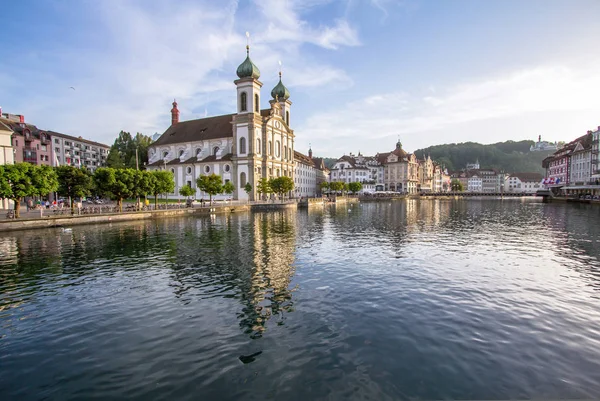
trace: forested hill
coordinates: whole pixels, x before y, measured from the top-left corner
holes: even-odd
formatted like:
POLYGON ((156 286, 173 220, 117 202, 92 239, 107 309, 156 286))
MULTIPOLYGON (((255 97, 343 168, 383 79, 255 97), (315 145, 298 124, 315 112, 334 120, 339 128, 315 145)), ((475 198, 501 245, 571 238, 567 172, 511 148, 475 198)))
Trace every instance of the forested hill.
POLYGON ((416 156, 420 159, 429 154, 432 159, 440 164, 444 165, 451 171, 464 169, 468 163, 473 163, 478 160, 481 168, 492 168, 505 171, 509 173, 514 172, 535 172, 544 173, 541 163, 544 158, 548 156, 551 152, 529 152, 530 146, 535 143, 532 141, 523 140, 518 142, 509 141, 486 145, 470 142, 451 144, 437 145, 415 151, 416 156))

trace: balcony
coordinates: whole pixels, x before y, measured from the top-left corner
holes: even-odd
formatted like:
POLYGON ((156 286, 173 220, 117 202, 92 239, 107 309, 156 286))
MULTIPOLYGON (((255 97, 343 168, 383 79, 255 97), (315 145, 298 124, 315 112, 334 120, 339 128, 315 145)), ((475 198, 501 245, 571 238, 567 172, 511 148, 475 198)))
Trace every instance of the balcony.
POLYGON ((37 152, 36 148, 26 147, 24 148, 23 149, 23 161, 26 162, 33 164, 37 164, 38 163, 37 152))

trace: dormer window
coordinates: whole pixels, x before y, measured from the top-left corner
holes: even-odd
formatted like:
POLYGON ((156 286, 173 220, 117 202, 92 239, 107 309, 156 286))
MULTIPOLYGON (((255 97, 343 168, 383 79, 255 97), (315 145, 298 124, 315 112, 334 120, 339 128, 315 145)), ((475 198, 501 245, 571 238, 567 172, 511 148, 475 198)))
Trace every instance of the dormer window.
POLYGON ((184 150, 179 150, 179 156, 177 157, 181 158, 183 156, 184 152, 184 150))
POLYGON ((213 155, 216 156, 219 151, 219 147, 214 147, 213 150, 213 155))
POLYGON ((202 151, 202 150, 201 148, 197 148, 196 151, 196 157, 200 157, 200 155, 202 151))
POLYGON ((163 151, 163 160, 165 157, 166 159, 168 155, 168 151, 163 151))

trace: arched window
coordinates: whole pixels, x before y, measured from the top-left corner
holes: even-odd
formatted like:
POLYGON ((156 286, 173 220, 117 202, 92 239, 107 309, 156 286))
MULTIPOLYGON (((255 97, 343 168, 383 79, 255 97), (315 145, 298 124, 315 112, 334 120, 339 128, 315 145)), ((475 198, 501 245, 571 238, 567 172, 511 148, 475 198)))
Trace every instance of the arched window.
POLYGON ((291 160, 292 160, 292 151, 291 147, 289 148, 288 149, 288 159, 291 160))
POLYGON ((284 150, 283 155, 284 153, 284 158, 287 159, 288 154, 287 150, 287 146, 285 144, 284 146, 284 150))
POLYGON ((256 153, 259 154, 261 153, 261 140, 259 139, 257 139, 256 146, 256 153))
POLYGON ((240 96, 240 111, 247 111, 247 94, 246 92, 242 92, 240 96))
POLYGON ((276 169, 276 176, 279 177, 280 177, 280 169, 276 169))
POLYGON ((247 173, 243 172, 241 173, 240 174, 240 188, 243 188, 246 184, 246 174, 247 173))
POLYGON ((243 136, 239 141, 239 153, 246 153, 246 140, 243 136))
POLYGON ((197 158, 201 156, 200 155, 202 151, 202 149, 201 148, 197 148, 196 151, 196 156, 197 158))
POLYGON ((254 98, 255 104, 255 112, 259 113, 260 111, 259 99, 259 95, 257 94, 256 93, 254 98))
POLYGON ((276 141, 275 151, 276 153, 276 157, 280 157, 281 151, 281 146, 280 141, 276 141))
POLYGON ((217 146, 213 148, 213 155, 216 156, 219 150, 219 147, 217 146))
POLYGON ((171 168, 170 170, 173 175, 175 172, 174 168, 171 168))
POLYGON ((178 155, 180 156, 177 156, 181 158, 183 156, 184 152, 183 148, 181 151, 180 149, 178 155))
POLYGON ((272 147, 272 143, 270 140, 268 143, 268 155, 272 155, 273 151, 272 147))
POLYGON ((289 126, 289 111, 286 111, 286 118, 285 120, 287 125, 289 126))

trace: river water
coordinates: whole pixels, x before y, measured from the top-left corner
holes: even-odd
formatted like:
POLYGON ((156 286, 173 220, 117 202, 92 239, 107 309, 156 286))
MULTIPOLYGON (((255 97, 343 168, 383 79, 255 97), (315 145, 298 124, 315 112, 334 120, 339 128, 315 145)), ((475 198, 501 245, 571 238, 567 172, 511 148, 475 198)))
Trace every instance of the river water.
POLYGON ((56 229, 0 233, 0 399, 5 400, 82 400, 86 399, 193 400, 361 400, 433 399, 600 398, 600 208, 588 205, 557 205, 511 199, 507 200, 419 201, 415 200, 326 207, 322 209, 161 220, 78 227, 66 232, 56 229))

